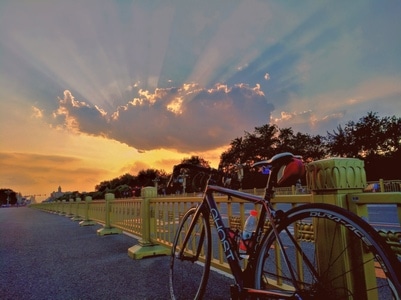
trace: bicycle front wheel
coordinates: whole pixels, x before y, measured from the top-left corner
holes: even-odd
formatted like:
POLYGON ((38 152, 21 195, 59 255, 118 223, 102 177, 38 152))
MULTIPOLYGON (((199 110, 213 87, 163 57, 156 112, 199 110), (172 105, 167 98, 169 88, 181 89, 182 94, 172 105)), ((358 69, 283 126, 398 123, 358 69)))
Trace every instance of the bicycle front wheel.
POLYGON ((325 204, 309 204, 297 207, 286 212, 277 225, 278 238, 271 229, 267 232, 258 257, 255 272, 255 288, 264 290, 287 291, 288 295, 298 296, 302 299, 401 299, 401 286, 400 277, 401 263, 381 236, 366 222, 354 214, 341 208, 325 204))
POLYGON ((196 208, 191 208, 186 213, 181 221, 175 237, 172 249, 170 264, 170 276, 169 280, 170 286, 170 294, 172 299, 201 299, 205 291, 210 270, 211 254, 211 232, 207 216, 201 211, 196 221, 196 208), (189 235, 188 241, 184 244, 184 238, 189 235), (192 231, 190 231, 190 225, 194 222, 192 231))

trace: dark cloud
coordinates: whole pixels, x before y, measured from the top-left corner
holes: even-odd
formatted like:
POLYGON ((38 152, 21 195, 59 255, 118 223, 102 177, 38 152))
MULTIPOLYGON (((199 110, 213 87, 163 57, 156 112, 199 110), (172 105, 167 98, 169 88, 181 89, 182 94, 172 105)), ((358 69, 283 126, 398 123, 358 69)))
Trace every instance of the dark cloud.
POLYGON ((84 102, 75 100, 70 91, 66 90, 64 93, 64 98, 59 100, 59 109, 53 113, 55 124, 65 126, 75 131, 97 136, 103 136, 108 135, 102 131, 107 129, 107 113, 97 107, 84 102))
POLYGON ((55 165, 65 165, 63 164, 70 165, 79 162, 80 160, 76 158, 68 156, 58 155, 46 155, 31 153, 27 153, 15 152, 11 153, 5 152, 0 152, 0 165, 8 167, 10 161, 16 161, 22 166, 27 166, 33 163, 38 166, 42 166, 44 168, 50 165, 54 166, 55 165))
POLYGON ((59 108, 54 113, 54 124, 61 125, 80 133, 98 136, 102 136, 119 141, 140 150, 164 149, 177 149, 181 151, 203 151, 225 145, 234 138, 243 134, 245 130, 251 130, 255 127, 268 122, 273 108, 258 85, 254 87, 244 84, 235 85, 231 87, 219 84, 210 89, 203 88, 196 84, 185 84, 178 88, 157 88, 153 93, 145 90, 138 90, 138 96, 124 106, 120 106, 113 113, 107 113, 100 108, 82 101, 75 100, 72 94, 68 91, 64 91, 64 98, 59 100, 59 108))

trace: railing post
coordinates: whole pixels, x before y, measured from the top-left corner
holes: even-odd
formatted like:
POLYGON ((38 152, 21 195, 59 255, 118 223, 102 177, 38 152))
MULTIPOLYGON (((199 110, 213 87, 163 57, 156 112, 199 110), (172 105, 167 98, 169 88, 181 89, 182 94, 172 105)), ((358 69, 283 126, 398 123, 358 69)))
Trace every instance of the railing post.
POLYGON ((171 252, 169 249, 161 245, 157 244, 152 241, 151 236, 156 234, 151 232, 151 228, 155 230, 154 226, 151 226, 152 219, 154 219, 154 211, 152 211, 150 203, 152 198, 157 198, 157 189, 154 187, 144 187, 141 191, 141 196, 143 199, 141 207, 142 225, 141 229, 142 231, 142 236, 138 244, 128 249, 128 255, 133 259, 141 259, 145 257, 160 255, 167 255, 171 252))
POLYGON ((379 179, 380 192, 385 192, 384 181, 383 179, 379 179))
POLYGON ((72 216, 71 220, 76 221, 82 221, 82 218, 79 213, 79 207, 81 200, 80 196, 79 198, 78 196, 75 200, 75 213, 73 217, 72 216))
POLYGON ((96 222, 89 219, 89 208, 90 204, 92 201, 92 197, 88 196, 86 196, 85 199, 85 215, 84 220, 79 223, 80 226, 92 226, 96 224, 96 222))
POLYGON ((55 207, 56 206, 55 210, 52 212, 55 214, 59 214, 61 210, 60 209, 60 205, 61 201, 60 200, 56 200, 55 203, 56 203, 55 207))
POLYGON ((60 206, 59 215, 65 215, 65 206, 66 200, 61 200, 60 202, 60 206))
MULTIPOLYGON (((351 203, 347 202, 347 194, 361 193, 366 186, 366 177, 363 160, 348 158, 332 158, 313 162, 307 165, 307 177, 308 187, 312 192, 312 201, 316 203, 327 203, 345 208, 353 211, 357 208, 351 203)), ((338 282, 339 287, 347 287, 353 294, 368 298, 373 295, 364 295, 364 293, 376 284, 375 271, 373 261, 369 264, 362 264, 366 255, 361 245, 356 245, 347 250, 347 255, 342 255, 343 259, 338 263, 348 270, 355 270, 348 274, 344 282, 338 282), (354 286, 355 282, 361 283, 354 286), (358 286, 362 289, 357 291, 358 286)), ((335 224, 322 220, 317 224, 313 224, 316 229, 318 225, 320 230, 315 230, 315 240, 319 263, 323 266, 331 264, 330 257, 327 253, 339 252, 344 248, 340 247, 333 250, 325 238, 325 233, 332 232, 338 235, 338 241, 345 241, 349 239, 345 232, 334 231, 335 224)), ((338 272, 342 271, 340 266, 338 272)))
POLYGON ((114 200, 114 194, 110 193, 106 193, 105 196, 105 200, 106 204, 105 209, 105 224, 103 228, 97 230, 97 234, 100 235, 104 235, 119 234, 123 232, 119 228, 111 227, 111 205, 114 200))
POLYGON ((66 217, 71 218, 73 217, 72 210, 73 203, 73 199, 71 198, 69 198, 68 203, 68 214, 66 214, 66 217))

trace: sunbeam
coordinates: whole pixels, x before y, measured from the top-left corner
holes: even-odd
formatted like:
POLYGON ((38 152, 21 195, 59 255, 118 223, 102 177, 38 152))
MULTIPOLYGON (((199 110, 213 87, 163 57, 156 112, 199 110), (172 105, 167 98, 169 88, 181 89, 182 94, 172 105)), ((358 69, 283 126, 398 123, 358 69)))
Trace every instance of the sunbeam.
POLYGON ((122 171, 134 172, 143 167, 163 168, 167 170, 183 158, 196 153, 217 166, 221 154, 233 139, 271 121, 282 127, 313 134, 323 134, 348 120, 355 120, 370 110, 382 115, 401 115, 401 68, 399 36, 401 1, 392 1, 364 3, 355 1, 344 6, 336 2, 325 3, 313 0, 299 2, 249 0, 195 1, 122 1, 114 0, 60 1, 22 1, 2 0, 0 4, 0 154, 9 169, 1 168, 0 185, 15 185, 19 189, 48 191, 62 184, 54 181, 64 181, 83 190, 93 189, 92 183, 121 175, 122 171), (42 169, 32 160, 46 156, 62 158, 42 169), (80 179, 80 172, 90 179, 86 183, 80 179), (22 157, 28 171, 18 162, 22 157), (57 175, 50 179, 52 167, 57 175))

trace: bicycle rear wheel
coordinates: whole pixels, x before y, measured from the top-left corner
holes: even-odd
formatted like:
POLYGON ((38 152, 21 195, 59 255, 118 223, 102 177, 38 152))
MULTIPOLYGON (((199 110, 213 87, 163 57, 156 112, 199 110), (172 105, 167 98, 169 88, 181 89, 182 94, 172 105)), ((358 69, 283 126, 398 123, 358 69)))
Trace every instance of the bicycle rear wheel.
POLYGON ((258 257, 255 272, 255 288, 267 290, 286 291, 292 291, 303 299, 381 299, 401 299, 401 263, 384 240, 371 226, 354 214, 335 206, 324 204, 308 204, 289 210, 279 222, 277 228, 283 248, 278 245, 278 240, 272 229, 267 232, 258 257), (288 267, 283 257, 283 254, 288 256, 288 267))
POLYGON ((191 208, 186 213, 181 221, 175 236, 171 254, 169 279, 170 289, 170 294, 172 299, 201 299, 205 291, 209 275, 211 258, 211 232, 207 217, 201 212, 191 233, 189 228, 195 216, 196 208, 191 208), (190 236, 188 242, 183 246, 184 238, 188 233, 190 236), (181 252, 182 248, 185 251, 181 252))

